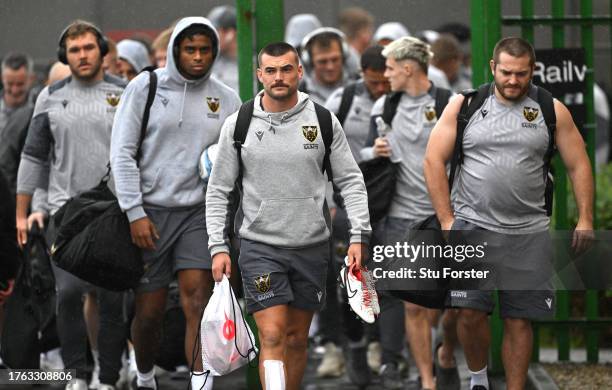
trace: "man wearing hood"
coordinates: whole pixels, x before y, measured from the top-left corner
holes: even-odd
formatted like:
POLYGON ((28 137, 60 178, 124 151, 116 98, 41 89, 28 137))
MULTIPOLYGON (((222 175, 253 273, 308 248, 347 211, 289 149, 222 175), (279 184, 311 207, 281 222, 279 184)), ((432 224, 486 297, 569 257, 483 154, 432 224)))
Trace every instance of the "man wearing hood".
POLYGON ((237 92, 239 91, 239 82, 238 78, 239 72, 237 58, 237 38, 236 11, 235 7, 226 5, 213 8, 209 13, 208 17, 214 25, 218 32, 220 38, 219 55, 213 70, 213 75, 237 92))
POLYGON ((130 81, 140 72, 145 68, 151 66, 151 62, 148 51, 145 45, 138 41, 130 39, 124 39, 117 44, 117 71, 125 80, 130 81))
MULTIPOLYGON (((313 315, 325 303, 325 282, 329 256, 330 220, 325 200, 327 177, 323 172, 325 151, 322 130, 312 101, 308 95, 297 90, 303 72, 295 48, 283 41, 265 46, 258 56, 258 78, 265 90, 255 97, 252 117, 239 157, 234 141, 238 114, 227 119, 221 133, 218 152, 209 183, 206 202, 210 252, 213 257, 213 277, 218 282, 231 271, 229 252, 224 233, 230 192, 241 171, 241 217, 236 223, 241 240, 240 265, 248 311, 253 314, 259 330, 260 346, 260 373, 265 389, 297 389, 302 378, 307 358, 308 331, 313 315)), ((351 229, 350 234, 349 261, 359 267, 371 232, 365 187, 361 173, 352 155, 339 121, 331 115, 333 138, 329 155, 329 171, 344 198, 351 229)))
MULTIPOLYGON (((152 105, 144 139, 139 146, 141 122, 151 77, 145 73, 136 77, 126 88, 114 123, 111 144, 111 164, 116 186, 117 197, 131 224, 132 240, 142 249, 146 271, 136 292, 135 313, 132 330, 138 369, 137 384, 140 389, 156 389, 153 363, 159 344, 168 286, 177 272, 182 305, 186 320, 185 350, 188 363, 194 368, 192 388, 200 389, 205 379, 202 370, 201 353, 193 360, 192 355, 202 308, 206 305, 212 289, 211 258, 206 245, 207 233, 205 223, 205 184, 198 175, 198 161, 203 150, 217 142, 223 120, 239 108, 240 101, 235 92, 214 78, 210 78, 211 69, 219 51, 219 39, 216 31, 208 19, 201 17, 187 17, 178 22, 168 43, 166 67, 155 70, 158 79, 157 92, 152 105)), ((212 376, 206 380, 206 388, 212 388, 212 376)))

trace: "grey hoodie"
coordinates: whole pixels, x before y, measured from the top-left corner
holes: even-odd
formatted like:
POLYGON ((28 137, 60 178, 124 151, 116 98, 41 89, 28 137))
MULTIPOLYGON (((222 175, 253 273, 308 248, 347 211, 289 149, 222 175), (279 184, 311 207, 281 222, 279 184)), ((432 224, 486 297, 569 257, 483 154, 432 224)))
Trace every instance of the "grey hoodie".
POLYGON ((141 147, 141 158, 138 166, 135 159, 140 135, 140 129, 149 83, 149 75, 145 73, 139 75, 129 83, 122 96, 113 126, 110 156, 118 200, 121 207, 127 214, 129 220, 133 221, 146 216, 143 205, 167 208, 183 207, 203 204, 205 200, 205 186, 198 174, 198 160, 204 149, 217 142, 223 121, 240 107, 240 100, 235 92, 214 78, 210 78, 210 71, 202 78, 195 80, 187 80, 180 74, 173 53, 174 42, 179 33, 193 24, 204 24, 216 32, 209 21, 202 17, 187 17, 177 23, 168 45, 166 67, 155 71, 158 77, 157 92, 151 110, 146 135, 141 147))
MULTIPOLYGON (((328 239, 330 233, 326 215, 325 197, 327 178, 322 172, 323 158, 325 149, 313 104, 307 94, 300 92, 297 105, 285 112, 269 113, 262 110, 260 104, 260 96, 256 96, 254 113, 241 154, 243 162, 242 195, 242 207, 243 217, 235 223, 240 237, 278 247, 297 248, 318 244, 328 239), (311 137, 314 125, 316 128, 315 137, 311 137), (309 141, 306 137, 306 130, 310 130, 309 141)), ((221 132, 217 157, 214 163, 206 198, 206 220, 211 254, 230 251, 223 237, 227 211, 228 197, 238 175, 238 161, 233 139, 237 113, 227 119, 221 132)), ((350 223, 351 243, 367 242, 371 232, 366 191, 362 175, 352 155, 343 131, 337 119, 333 115, 333 139, 330 156, 334 182, 340 189, 344 199, 350 223)))
POLYGON ((149 54, 145 45, 137 41, 129 39, 124 39, 117 44, 117 55, 120 59, 124 59, 126 61, 134 68, 135 72, 140 72, 146 67, 151 66, 149 54))

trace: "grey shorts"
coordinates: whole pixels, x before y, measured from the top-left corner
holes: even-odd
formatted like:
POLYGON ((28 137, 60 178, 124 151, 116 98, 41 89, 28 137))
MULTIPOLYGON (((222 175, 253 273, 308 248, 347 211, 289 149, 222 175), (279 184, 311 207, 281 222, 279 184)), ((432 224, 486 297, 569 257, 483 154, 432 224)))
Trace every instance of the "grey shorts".
MULTIPOLYGON (((515 237, 504 235, 500 246, 489 245, 491 250, 488 255, 500 260, 496 263, 495 272, 497 273, 496 284, 511 286, 511 289, 499 288, 498 293, 500 308, 500 314, 502 318, 547 319, 555 315, 555 295, 553 285, 549 278, 538 284, 537 289, 520 289, 521 283, 513 279, 526 280, 541 272, 543 268, 539 264, 549 260, 552 250, 549 235, 545 232, 515 237)), ((495 306, 492 292, 485 287, 478 290, 450 290, 447 299, 447 305, 456 308, 467 308, 492 313, 495 306)), ((458 230, 466 232, 485 230, 469 222, 456 218, 451 230, 458 230)), ((462 234, 462 239, 470 244, 470 234, 462 234)), ((493 236, 479 234, 480 238, 485 237, 489 239, 493 236)))
POLYGON ((314 311, 320 310, 325 302, 326 292, 326 280, 329 257, 329 243, 327 242, 312 247, 293 249, 281 248, 248 240, 242 238, 240 246, 240 254, 238 262, 241 272, 245 297, 247 304, 247 311, 251 313, 274 306, 287 304, 303 310, 314 311))
POLYGON ((151 292, 168 286, 174 278, 176 271, 191 269, 201 269, 210 270, 212 265, 210 253, 207 246, 208 242, 205 220, 205 206, 195 206, 195 207, 176 209, 145 207, 146 214, 156 226, 160 238, 155 241, 156 250, 143 250, 143 259, 145 266, 145 271, 136 292, 151 292))

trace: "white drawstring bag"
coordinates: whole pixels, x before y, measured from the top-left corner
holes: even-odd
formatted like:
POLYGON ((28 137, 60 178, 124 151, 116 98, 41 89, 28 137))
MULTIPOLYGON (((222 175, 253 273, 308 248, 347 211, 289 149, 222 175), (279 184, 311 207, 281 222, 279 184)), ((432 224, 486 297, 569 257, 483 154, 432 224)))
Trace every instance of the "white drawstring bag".
POLYGON ((222 281, 216 283, 211 297, 204 311, 201 323, 201 338, 203 370, 214 376, 219 376, 227 374, 256 358, 258 352, 253 334, 245 321, 241 308, 237 301, 228 279, 224 274, 222 281))

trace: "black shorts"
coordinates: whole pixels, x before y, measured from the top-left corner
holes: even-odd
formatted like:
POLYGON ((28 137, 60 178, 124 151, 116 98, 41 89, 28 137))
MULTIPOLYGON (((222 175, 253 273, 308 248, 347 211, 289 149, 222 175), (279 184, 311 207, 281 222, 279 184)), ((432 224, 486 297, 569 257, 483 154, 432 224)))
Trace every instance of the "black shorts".
POLYGON ((287 304, 300 309, 311 311, 316 311, 321 309, 325 301, 326 278, 329 258, 329 243, 325 242, 315 246, 293 249, 281 248, 248 240, 242 238, 240 246, 239 266, 241 271, 245 297, 247 304, 247 311, 251 313, 274 306, 287 304))
MULTIPOLYGON (((552 253, 552 247, 548 231, 526 235, 517 236, 503 235, 502 245, 489 245, 490 255, 496 258, 496 281, 491 285, 501 286, 498 291, 501 318, 517 318, 534 320, 548 319, 554 316, 555 308, 555 292, 551 281, 547 274, 553 275, 548 266, 552 253), (545 275, 542 280, 533 278, 539 275, 545 275)), ((468 308, 491 313, 495 306, 491 290, 495 288, 486 289, 488 283, 484 283, 483 287, 478 290, 465 289, 448 291, 447 306, 455 308, 468 308)), ((470 235, 470 231, 485 231, 469 222, 456 218, 451 230, 458 230, 463 231, 462 237, 468 243, 472 243, 472 237, 495 237, 486 234, 470 235)))

